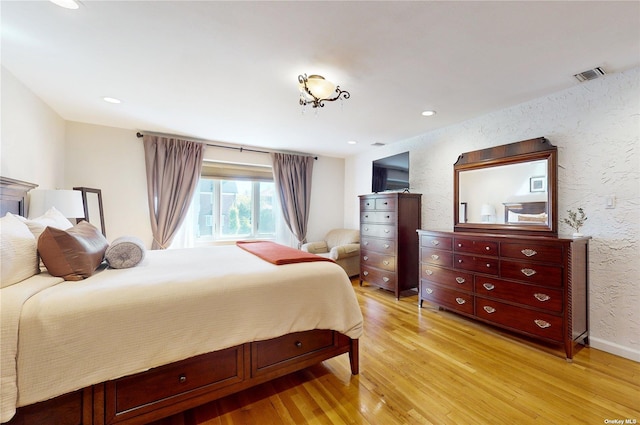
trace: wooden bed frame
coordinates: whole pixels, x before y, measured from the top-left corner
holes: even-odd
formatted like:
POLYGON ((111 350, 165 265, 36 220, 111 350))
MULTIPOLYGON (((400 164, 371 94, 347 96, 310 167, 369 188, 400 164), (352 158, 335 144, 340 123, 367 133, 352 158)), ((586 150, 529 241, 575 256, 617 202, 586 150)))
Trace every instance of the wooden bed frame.
MULTIPOLYGON (((359 340, 350 338, 336 331, 315 329, 310 331, 293 333, 265 341, 250 342, 226 349, 208 353, 159 367, 140 373, 101 383, 42 402, 20 408, 8 425, 54 424, 59 425, 102 425, 115 424, 128 425, 149 423, 305 368, 344 353, 349 353, 351 373, 355 375, 359 373, 359 340)), ((8 211, 17 214, 24 214, 24 201, 27 191, 34 188, 34 184, 0 177, 0 217, 8 211)))
POLYGON ((506 224, 510 223, 508 219, 509 215, 509 211, 518 214, 538 214, 542 213, 547 212, 547 201, 538 201, 536 202, 528 202, 506 203, 503 204, 505 208, 504 211, 504 220, 506 224))

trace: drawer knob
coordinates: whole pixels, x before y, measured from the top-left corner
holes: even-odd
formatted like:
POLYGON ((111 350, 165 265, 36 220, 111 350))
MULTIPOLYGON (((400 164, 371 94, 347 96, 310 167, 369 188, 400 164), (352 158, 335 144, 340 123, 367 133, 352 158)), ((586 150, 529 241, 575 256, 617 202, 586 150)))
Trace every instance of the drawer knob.
POLYGON ((433 274, 433 271, 428 269, 427 270, 426 268, 425 273, 430 276, 431 275, 433 274))
POLYGON ((495 312, 496 310, 496 309, 490 306, 484 306, 483 308, 487 313, 491 314, 495 312))
POLYGON ((389 261, 385 260, 383 262, 384 265, 389 265, 389 261))
POLYGON ((385 249, 387 249, 391 246, 390 245, 385 243, 384 245, 383 245, 385 249))
POLYGON ((367 241, 363 242, 363 246, 364 244, 365 246, 369 244, 369 243, 370 242, 367 241))
POLYGON ((440 258, 439 255, 434 254, 430 256, 432 257, 431 258, 434 260, 438 260, 440 258))
POLYGON ((382 204, 387 205, 388 205, 388 201, 387 203, 386 201, 382 204))
POLYGON ((486 266, 488 268, 492 267, 491 266, 491 264, 487 263, 486 266))
POLYGON ((187 379, 186 375, 182 374, 183 375, 180 375, 178 379, 179 383, 182 383, 180 384, 186 383, 187 379))
POLYGON ((425 288, 425 292, 428 294, 432 294, 433 292, 434 291, 430 288, 425 288))
POLYGON ((431 243, 433 246, 437 246, 441 243, 437 240, 432 240, 431 243))
POLYGON ((365 276, 366 276, 370 273, 368 271, 364 271, 363 274, 365 276))
POLYGON ((390 216, 388 215, 385 217, 388 219, 390 219, 390 216))
POLYGON ((382 278, 384 282, 388 282, 390 279, 389 278, 385 276, 385 277, 382 278))
POLYGON ((532 269, 528 268, 523 268, 525 269, 521 269, 521 271, 524 275, 528 277, 532 276, 536 274, 536 271, 532 269))
POLYGON ((369 231, 369 228, 367 227, 364 228, 365 231, 369 231))
POLYGON ((462 244, 460 243, 459 242, 458 247, 462 247, 462 244))
POLYGON ((367 215, 363 216, 366 218, 369 218, 369 216, 367 215))
POLYGON ((537 326, 543 329, 551 327, 551 324, 548 322, 544 320, 540 319, 535 319, 534 322, 537 326))
POLYGON ((460 277, 456 277, 455 279, 458 284, 463 284, 465 282, 465 278, 460 277))
POLYGON ((458 297, 457 296, 456 301, 459 305, 462 305, 466 303, 466 300, 462 298, 458 297))
POLYGON ((489 283, 484 283, 483 286, 485 289, 490 291, 494 289, 496 287, 493 284, 489 283))
POLYGON ((459 258, 458 263, 462 264, 460 263, 463 263, 463 261, 464 260, 460 259, 459 258))
POLYGON ((537 253, 535 250, 531 249, 524 249, 520 252, 527 257, 531 257, 536 255, 537 253))
POLYGON ((303 342, 297 341, 296 340, 295 345, 297 348, 301 348, 303 344, 301 343, 303 342))
POLYGON ((369 259, 368 256, 365 255, 363 258, 363 260, 367 261, 369 259))
POLYGON ((490 247, 488 246, 486 246, 485 249, 486 251, 490 251, 490 247))
POLYGON ((546 294, 542 293, 535 293, 534 296, 538 301, 544 302, 550 300, 551 297, 546 294))
POLYGON ((388 229, 384 229, 384 233, 388 233, 391 231, 388 229))

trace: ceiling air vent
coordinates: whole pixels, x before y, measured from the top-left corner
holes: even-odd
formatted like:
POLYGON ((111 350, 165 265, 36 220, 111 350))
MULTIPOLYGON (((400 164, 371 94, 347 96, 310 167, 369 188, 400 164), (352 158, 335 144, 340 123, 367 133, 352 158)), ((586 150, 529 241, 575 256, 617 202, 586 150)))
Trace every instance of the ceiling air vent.
POLYGON ((380 142, 376 142, 371 145, 372 146, 385 146, 385 144, 380 142))
POLYGON ((595 79, 603 76, 606 74, 604 70, 600 67, 596 67, 596 68, 579 73, 574 75, 575 78, 580 82, 582 82, 595 79))

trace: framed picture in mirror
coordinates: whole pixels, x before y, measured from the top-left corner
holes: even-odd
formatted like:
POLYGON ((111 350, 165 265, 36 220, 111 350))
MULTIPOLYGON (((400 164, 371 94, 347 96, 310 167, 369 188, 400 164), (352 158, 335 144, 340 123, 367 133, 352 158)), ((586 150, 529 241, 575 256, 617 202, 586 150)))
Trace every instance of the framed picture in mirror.
MULTIPOLYGON (((102 234, 106 237, 102 197, 100 189, 81 187, 74 187, 73 189, 81 192, 82 196, 85 217, 84 219, 96 227, 101 230, 102 234)), ((77 221, 83 221, 81 219, 77 221)))

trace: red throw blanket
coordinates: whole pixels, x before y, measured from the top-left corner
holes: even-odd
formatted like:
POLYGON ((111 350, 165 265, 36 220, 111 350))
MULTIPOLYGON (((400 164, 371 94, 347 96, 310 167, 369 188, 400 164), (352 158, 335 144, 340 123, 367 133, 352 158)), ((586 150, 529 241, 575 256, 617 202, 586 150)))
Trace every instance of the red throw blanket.
POLYGON ((264 260, 276 265, 317 261, 328 261, 333 262, 333 260, 310 253, 301 251, 296 249, 268 241, 237 241, 235 245, 255 255, 264 260))

